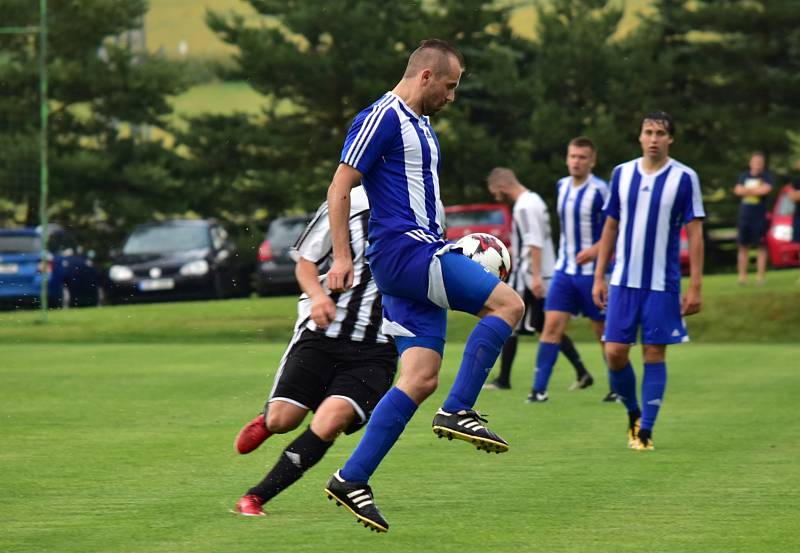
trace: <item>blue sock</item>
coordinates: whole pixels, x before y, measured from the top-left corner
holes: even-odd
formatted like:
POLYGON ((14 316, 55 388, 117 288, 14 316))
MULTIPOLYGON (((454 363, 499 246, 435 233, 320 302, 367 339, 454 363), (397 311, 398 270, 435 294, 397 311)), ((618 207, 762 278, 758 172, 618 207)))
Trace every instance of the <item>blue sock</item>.
POLYGON ((666 364, 662 363, 644 363, 644 373, 642 385, 642 411, 641 428, 649 430, 653 428, 655 421, 662 403, 667 381, 666 364))
POLYGON ((535 370, 535 376, 533 384, 533 389, 539 392, 543 392, 547 390, 548 383, 554 366, 560 351, 560 344, 544 342, 540 341, 537 354, 535 370))
POLYGON ((611 384, 612 390, 620 396, 629 413, 630 412, 639 410, 639 406, 636 394, 636 377, 631 363, 628 363, 622 370, 616 371, 609 369, 609 380, 611 384))
POLYGON ((379 464, 395 443, 418 407, 410 397, 398 388, 392 387, 377 404, 366 427, 365 432, 358 445, 340 472, 341 477, 348 482, 366 483, 377 468, 379 464))
POLYGON ((449 394, 443 405, 444 410, 451 413, 464 409, 472 409, 487 377, 499 355, 503 345, 510 336, 513 330, 511 326, 499 317, 491 315, 483 318, 470 333, 464 352, 461 365, 449 394))

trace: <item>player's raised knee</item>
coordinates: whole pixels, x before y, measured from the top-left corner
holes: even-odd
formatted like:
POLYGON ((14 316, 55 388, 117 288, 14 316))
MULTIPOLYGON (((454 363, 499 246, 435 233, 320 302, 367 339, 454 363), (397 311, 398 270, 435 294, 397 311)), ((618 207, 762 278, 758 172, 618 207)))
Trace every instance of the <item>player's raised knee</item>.
POLYGON ((505 320, 510 326, 514 327, 523 316, 525 307, 522 299, 511 287, 504 283, 500 283, 492 292, 487 300, 485 309, 482 313, 482 316, 493 315, 505 320))

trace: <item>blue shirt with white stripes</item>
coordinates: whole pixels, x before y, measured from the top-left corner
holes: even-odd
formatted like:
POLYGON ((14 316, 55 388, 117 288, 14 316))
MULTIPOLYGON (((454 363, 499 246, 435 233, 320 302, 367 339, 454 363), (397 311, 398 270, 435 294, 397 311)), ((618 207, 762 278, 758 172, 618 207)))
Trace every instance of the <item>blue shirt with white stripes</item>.
POLYGON ((603 206, 609 194, 607 182, 590 174, 585 182, 578 186, 574 186, 572 177, 568 176, 559 180, 557 184, 557 204, 561 230, 556 270, 571 275, 594 275, 595 261, 579 265, 576 261, 577 253, 592 246, 599 240, 604 222, 603 206))
POLYGON ((705 217, 698 176, 695 171, 671 158, 659 171, 648 175, 641 169, 642 157, 617 166, 613 171, 609 196, 604 208, 606 215, 619 221, 618 235, 615 250, 616 260, 610 281, 611 285, 660 291, 680 292, 679 244, 681 227, 694 219, 705 217))
POLYGON ((347 134, 340 161, 357 169, 362 175, 362 182, 369 198, 371 208, 368 255, 382 247, 391 247, 391 237, 405 233, 422 241, 439 241, 443 234, 444 208, 441 201, 438 172, 441 160, 439 143, 427 116, 419 116, 396 94, 388 92, 377 101, 356 116, 347 134))

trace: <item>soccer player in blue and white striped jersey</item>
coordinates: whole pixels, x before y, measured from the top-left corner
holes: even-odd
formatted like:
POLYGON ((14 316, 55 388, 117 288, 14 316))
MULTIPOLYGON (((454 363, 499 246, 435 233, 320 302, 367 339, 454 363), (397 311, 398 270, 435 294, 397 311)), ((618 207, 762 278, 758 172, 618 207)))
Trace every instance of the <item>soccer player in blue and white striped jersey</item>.
POLYGON ((633 450, 653 450, 652 430, 663 399, 666 383, 666 345, 689 341, 683 317, 700 311, 703 256, 702 220, 705 216, 698 177, 694 170, 669 157, 669 149, 676 130, 672 117, 664 112, 653 112, 644 116, 640 128, 639 140, 644 156, 617 166, 613 171, 609 197, 605 205, 606 219, 600 242, 593 287, 593 298, 599 307, 606 308, 605 350, 612 387, 620 396, 629 414, 628 444, 633 450), (679 233, 685 224, 689 243, 690 267, 689 286, 682 301, 680 296, 679 233), (636 377, 628 356, 635 339, 640 328, 644 365, 641 411, 636 394, 636 377), (617 256, 608 287, 605 279, 607 266, 613 252, 617 256))
POLYGON ((371 205, 367 255, 372 274, 383 297, 384 332, 393 336, 401 359, 400 377, 375 408, 359 444, 342 469, 332 476, 325 490, 329 497, 346 506, 365 525, 377 531, 388 531, 388 524, 376 507, 368 480, 392 447, 419 406, 437 387, 444 345, 448 308, 463 311, 482 317, 468 338, 459 372, 445 401, 434 417, 433 430, 439 436, 465 440, 486 451, 506 452, 509 444, 486 427, 484 418, 473 408, 479 393, 503 345, 523 313, 522 301, 510 287, 458 251, 458 246, 443 239, 443 208, 439 193, 440 146, 428 118, 453 101, 464 67, 463 56, 449 44, 435 39, 422 42, 409 58, 406 71, 397 86, 355 117, 345 140, 341 158, 328 193, 334 261, 327 278, 331 290, 349 289, 353 276, 347 224, 351 188, 362 181, 371 205))
MULTIPOLYGON (((604 220, 603 207, 608 196, 608 184, 591 173, 596 161, 596 147, 590 138, 581 136, 570 141, 567 148, 566 163, 569 175, 558 180, 557 209, 561 228, 558 255, 555 267, 555 274, 548 291, 544 305, 545 319, 538 348, 534 380, 529 402, 547 401, 548 382, 560 350, 563 337, 571 316, 582 314, 590 319, 597 338, 601 341, 604 329, 605 314, 592 301, 592 290, 598 246, 604 220)), ((593 383, 593 377, 582 365, 572 389, 586 388, 593 383)), ((614 400, 616 396, 611 392, 605 399, 614 400)))

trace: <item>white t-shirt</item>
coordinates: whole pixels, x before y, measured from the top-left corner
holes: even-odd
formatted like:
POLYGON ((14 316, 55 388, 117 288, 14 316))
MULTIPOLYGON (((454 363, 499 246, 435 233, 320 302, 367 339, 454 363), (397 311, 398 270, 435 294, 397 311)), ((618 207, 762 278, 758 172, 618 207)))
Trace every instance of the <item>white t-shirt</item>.
POLYGON ((526 288, 530 288, 532 275, 530 246, 541 248, 541 277, 547 278, 553 277, 555 264, 555 253, 553 244, 549 213, 546 205, 539 195, 531 191, 526 191, 518 197, 513 207, 512 222, 512 274, 509 281, 513 288, 521 293, 526 288))

